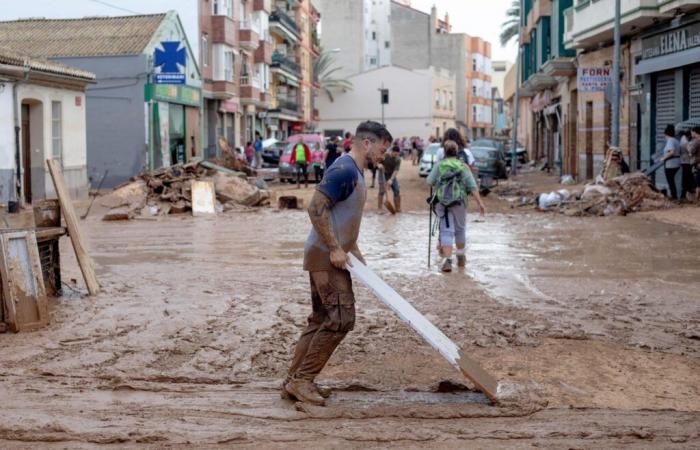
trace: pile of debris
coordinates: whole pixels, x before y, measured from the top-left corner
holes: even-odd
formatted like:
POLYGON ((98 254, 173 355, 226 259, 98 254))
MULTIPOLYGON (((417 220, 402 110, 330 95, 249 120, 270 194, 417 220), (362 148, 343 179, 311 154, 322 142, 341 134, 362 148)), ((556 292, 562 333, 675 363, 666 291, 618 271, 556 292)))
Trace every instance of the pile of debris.
POLYGON ((590 184, 578 190, 571 190, 563 189, 538 195, 527 189, 521 184, 513 182, 502 183, 494 189, 497 194, 511 202, 512 207, 532 206, 543 211, 556 211, 569 216, 601 216, 624 215, 634 212, 671 208, 672 204, 664 195, 656 191, 650 178, 641 172, 637 172, 620 176, 606 182, 598 184, 590 184))
POLYGON ((623 216, 633 212, 647 211, 668 208, 672 207, 672 203, 662 194, 655 190, 650 178, 640 172, 620 176, 601 184, 589 184, 581 191, 568 193, 565 189, 555 193, 541 194, 537 200, 539 209, 546 210, 556 210, 568 216, 623 216), (557 201, 556 196, 560 196, 561 200, 557 201))
POLYGON ((265 206, 269 204, 270 194, 257 180, 249 182, 245 173, 233 171, 207 162, 175 165, 140 174, 100 199, 100 204, 111 209, 102 220, 128 220, 138 215, 147 217, 152 216, 185 213, 192 210, 192 181, 209 181, 213 183, 217 201, 216 210, 220 212, 243 207, 265 206))

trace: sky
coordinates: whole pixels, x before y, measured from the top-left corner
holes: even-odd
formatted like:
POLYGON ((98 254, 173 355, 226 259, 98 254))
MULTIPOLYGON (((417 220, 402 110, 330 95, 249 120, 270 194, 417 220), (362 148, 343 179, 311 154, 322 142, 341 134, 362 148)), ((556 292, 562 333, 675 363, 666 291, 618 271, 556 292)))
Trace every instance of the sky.
MULTIPOLYGON (((173 9, 178 12, 195 55, 198 55, 198 39, 193 38, 198 34, 196 0, 0 0, 0 20, 15 20, 19 18, 39 17, 54 18, 72 18, 90 16, 104 16, 127 15, 135 13, 147 14, 164 12, 173 9)), ((438 9, 438 17, 443 18, 448 11, 453 27, 453 32, 462 32, 485 39, 492 43, 492 60, 505 60, 514 61, 517 53, 516 44, 512 43, 506 48, 502 48, 498 42, 501 24, 505 19, 505 12, 512 0, 411 0, 412 7, 428 13, 434 3, 438 9)))

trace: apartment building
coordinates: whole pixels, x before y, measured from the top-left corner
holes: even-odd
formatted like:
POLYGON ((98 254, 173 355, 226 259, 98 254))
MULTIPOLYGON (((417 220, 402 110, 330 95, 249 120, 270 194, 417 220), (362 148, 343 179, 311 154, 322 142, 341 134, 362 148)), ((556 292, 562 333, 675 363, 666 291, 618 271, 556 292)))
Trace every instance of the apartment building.
POLYGON ((465 50, 466 66, 465 70, 466 86, 467 120, 467 126, 470 131, 469 135, 474 139, 490 135, 493 127, 492 94, 492 83, 491 44, 478 37, 465 37, 465 50))

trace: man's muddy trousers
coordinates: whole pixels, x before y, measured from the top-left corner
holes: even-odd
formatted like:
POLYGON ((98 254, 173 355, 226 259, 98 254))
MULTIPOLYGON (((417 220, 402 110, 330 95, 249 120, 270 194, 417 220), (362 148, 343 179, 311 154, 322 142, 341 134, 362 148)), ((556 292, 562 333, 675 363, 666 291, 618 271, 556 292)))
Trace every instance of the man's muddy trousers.
POLYGON ((313 310, 308 319, 308 324, 297 343, 292 363, 289 369, 288 378, 313 381, 323 368, 347 333, 353 329, 355 321, 355 312, 354 297, 350 275, 346 270, 333 269, 328 271, 310 272, 311 297, 313 310))

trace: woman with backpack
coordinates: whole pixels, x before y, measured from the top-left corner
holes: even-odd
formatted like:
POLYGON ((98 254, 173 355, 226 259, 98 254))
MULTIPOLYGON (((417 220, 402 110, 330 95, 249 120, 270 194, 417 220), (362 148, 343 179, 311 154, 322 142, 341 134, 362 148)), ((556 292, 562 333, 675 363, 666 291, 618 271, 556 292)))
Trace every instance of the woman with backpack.
POLYGON ((427 180, 429 184, 435 187, 435 195, 431 201, 435 212, 439 219, 441 254, 443 258, 440 265, 443 272, 452 272, 452 246, 456 241, 457 249, 457 265, 463 268, 466 264, 465 248, 466 244, 466 225, 467 195, 473 195, 478 204, 481 215, 485 215, 485 206, 479 194, 477 185, 471 172, 465 164, 457 158, 458 154, 458 146, 455 141, 447 140, 444 144, 445 158, 438 164, 434 166, 427 180))

